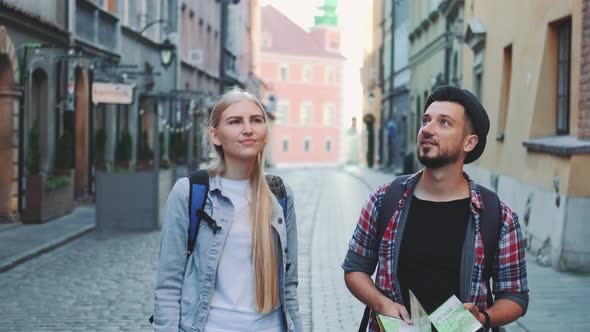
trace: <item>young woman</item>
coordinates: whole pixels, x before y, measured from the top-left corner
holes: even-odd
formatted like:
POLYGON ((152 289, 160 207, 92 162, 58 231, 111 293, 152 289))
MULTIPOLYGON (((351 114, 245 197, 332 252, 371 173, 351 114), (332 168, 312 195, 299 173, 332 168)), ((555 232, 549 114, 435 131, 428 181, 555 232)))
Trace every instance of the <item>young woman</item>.
POLYGON ((249 93, 236 89, 223 94, 211 113, 208 137, 218 156, 217 163, 209 169, 209 190, 204 211, 222 228, 216 232, 205 222, 201 221, 194 251, 187 259, 189 179, 184 177, 176 182, 169 196, 164 213, 161 244, 155 295, 154 327, 156 331, 200 331, 211 332, 244 331, 297 331, 302 331, 297 295, 297 235, 292 192, 287 188, 287 209, 286 214, 270 190, 263 171, 263 152, 268 139, 268 123, 263 107, 259 100, 249 93))

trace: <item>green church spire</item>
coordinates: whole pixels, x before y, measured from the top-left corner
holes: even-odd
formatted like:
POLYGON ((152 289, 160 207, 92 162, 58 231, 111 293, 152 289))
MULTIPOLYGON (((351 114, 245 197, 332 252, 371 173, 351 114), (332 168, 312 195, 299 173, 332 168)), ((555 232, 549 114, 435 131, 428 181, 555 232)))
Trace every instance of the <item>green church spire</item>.
POLYGON ((336 15, 336 11, 338 4, 338 0, 324 0, 324 5, 319 8, 324 11, 322 16, 315 16, 315 26, 331 26, 336 27, 338 22, 338 16, 336 15))

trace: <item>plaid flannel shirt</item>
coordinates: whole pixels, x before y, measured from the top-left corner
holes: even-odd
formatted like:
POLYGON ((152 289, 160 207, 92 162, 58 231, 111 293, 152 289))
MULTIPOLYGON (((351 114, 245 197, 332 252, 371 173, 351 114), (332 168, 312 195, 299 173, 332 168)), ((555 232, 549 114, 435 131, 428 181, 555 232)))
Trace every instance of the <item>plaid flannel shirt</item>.
MULTIPOLYGON (((375 239, 377 231, 377 216, 384 196, 390 183, 383 185, 372 194, 362 210, 355 230, 349 245, 349 251, 373 261, 379 261, 375 282, 376 287, 389 298, 398 303, 402 303, 401 294, 396 288, 397 280, 393 273, 398 268, 393 266, 397 261, 399 253, 399 246, 396 242, 398 228, 403 208, 411 197, 414 187, 421 175, 421 171, 412 176, 403 183, 406 189, 385 231, 381 243, 377 244, 375 239)), ((524 244, 523 238, 517 216, 506 204, 500 201, 502 223, 495 261, 492 268, 493 292, 495 299, 504 298, 512 299, 526 310, 528 303, 528 291, 524 244)), ((471 200, 470 207, 471 220, 475 223, 475 245, 474 262, 470 285, 468 302, 472 302, 482 310, 488 309, 486 300, 488 289, 483 277, 484 263, 484 246, 479 227, 479 212, 483 207, 483 202, 476 184, 465 173, 464 175, 469 182, 471 200)), ((375 314, 372 310, 369 322, 369 331, 374 332, 380 331, 375 318, 375 314)), ((343 266, 346 272, 351 272, 345 259, 343 266)))

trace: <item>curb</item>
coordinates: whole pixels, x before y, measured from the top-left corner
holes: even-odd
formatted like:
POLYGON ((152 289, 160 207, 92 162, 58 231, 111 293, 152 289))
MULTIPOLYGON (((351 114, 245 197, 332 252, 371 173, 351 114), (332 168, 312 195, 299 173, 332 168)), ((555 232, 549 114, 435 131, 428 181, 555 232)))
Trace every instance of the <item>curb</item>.
POLYGON ((349 175, 357 179, 365 185, 369 190, 369 191, 373 191, 376 189, 371 185, 370 185, 368 181, 363 177, 359 174, 357 174, 349 169, 343 168, 343 171, 349 175))
POLYGON ((0 273, 5 272, 31 259, 53 250, 86 234, 94 230, 97 227, 94 225, 89 225, 65 235, 60 238, 34 248, 26 252, 4 259, 0 263, 0 273))

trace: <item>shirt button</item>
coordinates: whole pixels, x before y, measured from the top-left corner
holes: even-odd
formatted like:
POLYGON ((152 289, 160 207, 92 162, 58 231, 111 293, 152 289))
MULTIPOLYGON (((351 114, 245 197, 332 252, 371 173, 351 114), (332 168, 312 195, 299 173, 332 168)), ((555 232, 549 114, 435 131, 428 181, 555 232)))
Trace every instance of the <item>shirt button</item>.
POLYGON ((282 218, 279 218, 278 221, 279 224, 282 224, 283 221, 282 218))

